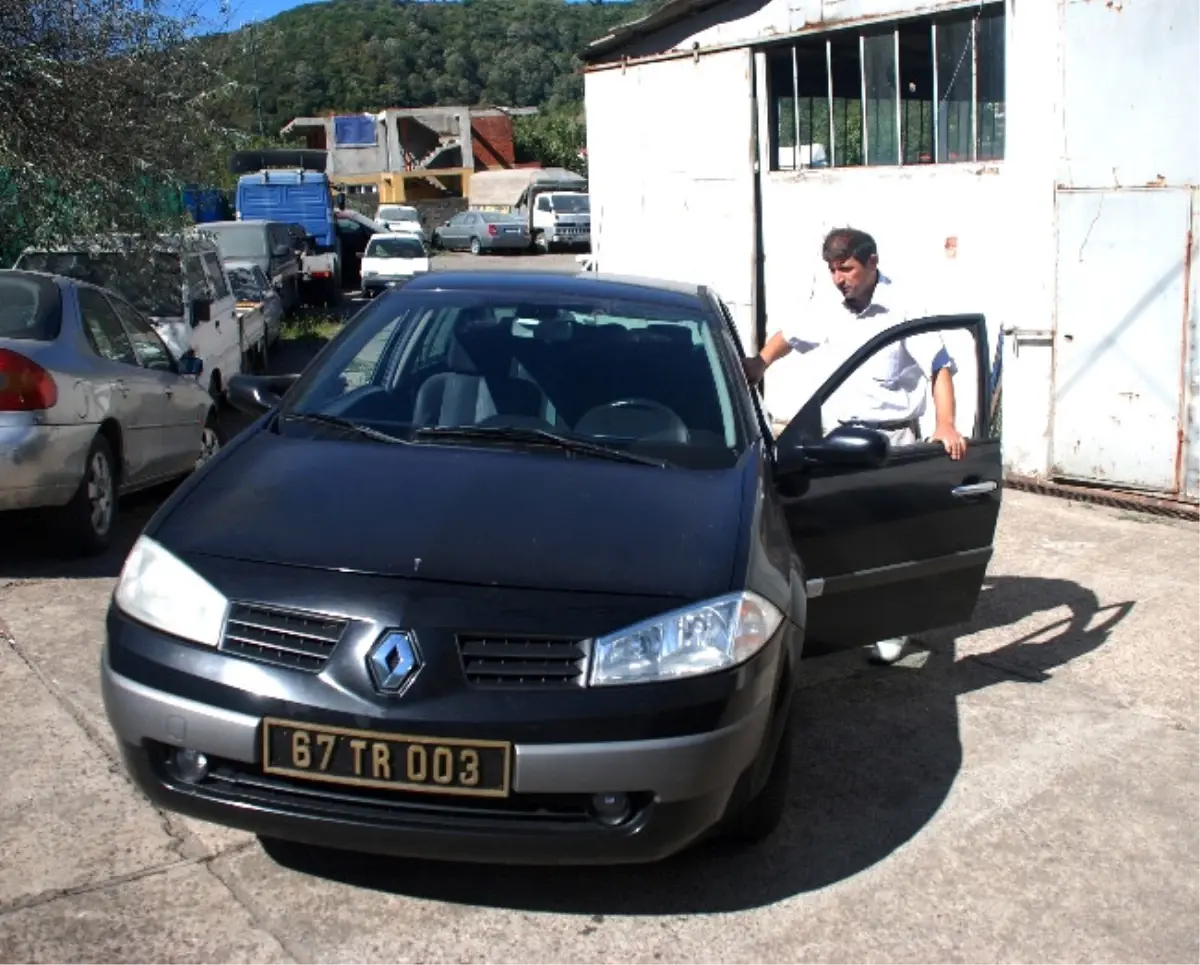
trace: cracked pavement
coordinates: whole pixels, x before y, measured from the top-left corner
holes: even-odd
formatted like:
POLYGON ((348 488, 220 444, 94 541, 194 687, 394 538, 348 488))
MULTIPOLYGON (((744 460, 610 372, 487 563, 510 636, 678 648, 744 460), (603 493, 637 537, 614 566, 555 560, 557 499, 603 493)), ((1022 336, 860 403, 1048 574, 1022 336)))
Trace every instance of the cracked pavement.
POLYGON ((1194 961, 1200 958, 1198 888, 1198 546, 1196 525, 1006 491, 991 574, 971 623, 932 634, 897 667, 876 669, 855 652, 810 662, 805 685, 794 801, 788 819, 772 842, 744 852, 713 846, 643 869, 480 868, 264 846, 250 835, 163 813, 147 803, 125 778, 103 710, 97 677, 104 613, 123 555, 155 506, 153 495, 125 506, 120 545, 105 557, 73 563, 54 559, 30 534, 3 540, 0 579, 0 961, 449 961, 1080 961, 1194 961))

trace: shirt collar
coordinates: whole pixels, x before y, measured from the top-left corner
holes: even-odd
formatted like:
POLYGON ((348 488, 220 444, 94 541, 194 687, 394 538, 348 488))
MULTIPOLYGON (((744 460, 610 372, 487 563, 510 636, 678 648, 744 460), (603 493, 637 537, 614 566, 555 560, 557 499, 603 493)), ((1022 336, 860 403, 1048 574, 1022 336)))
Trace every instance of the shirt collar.
MULTIPOLYGON (((879 272, 876 286, 872 294, 871 300, 865 308, 854 315, 859 318, 868 318, 883 314, 889 314, 893 312, 894 296, 894 289, 892 281, 889 276, 879 272)), ((848 308, 843 300, 842 305, 848 308)))

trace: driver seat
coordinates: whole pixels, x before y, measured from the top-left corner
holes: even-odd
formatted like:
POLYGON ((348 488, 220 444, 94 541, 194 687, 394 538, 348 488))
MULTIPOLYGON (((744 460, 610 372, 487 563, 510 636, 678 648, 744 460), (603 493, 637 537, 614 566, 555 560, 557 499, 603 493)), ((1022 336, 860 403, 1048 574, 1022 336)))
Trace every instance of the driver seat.
POLYGON ((413 420, 415 426, 455 426, 474 425, 499 414, 507 416, 538 416, 542 408, 542 395, 535 385, 527 380, 504 376, 485 379, 456 336, 452 337, 447 355, 448 371, 433 376, 422 384, 415 398, 413 420))

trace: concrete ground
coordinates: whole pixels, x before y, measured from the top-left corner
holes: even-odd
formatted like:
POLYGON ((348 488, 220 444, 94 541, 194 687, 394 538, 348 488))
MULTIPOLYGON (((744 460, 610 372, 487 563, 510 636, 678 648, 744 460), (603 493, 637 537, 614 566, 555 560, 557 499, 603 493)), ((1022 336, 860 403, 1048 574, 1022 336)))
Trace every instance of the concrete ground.
POLYGON ((712 846, 648 868, 580 870, 479 868, 298 850, 268 852, 251 836, 156 811, 125 780, 102 708, 96 671, 106 605, 124 554, 155 507, 156 493, 129 502, 115 551, 97 559, 66 563, 41 550, 35 538, 0 545, 0 961, 676 962, 681 961, 1198 961, 1198 579, 1197 526, 1006 490, 990 577, 971 623, 932 635, 898 667, 874 668, 853 653, 812 661, 808 668, 792 809, 774 840, 745 852, 712 846))

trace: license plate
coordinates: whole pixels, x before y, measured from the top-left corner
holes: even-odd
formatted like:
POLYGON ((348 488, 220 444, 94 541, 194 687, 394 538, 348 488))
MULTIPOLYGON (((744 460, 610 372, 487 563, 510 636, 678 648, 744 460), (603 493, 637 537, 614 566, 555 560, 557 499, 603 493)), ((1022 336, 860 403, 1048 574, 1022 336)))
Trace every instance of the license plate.
POLYGON ((510 793, 511 743, 502 741, 422 737, 310 724, 273 718, 264 718, 262 736, 263 772, 349 786, 479 797, 507 797, 510 793))

